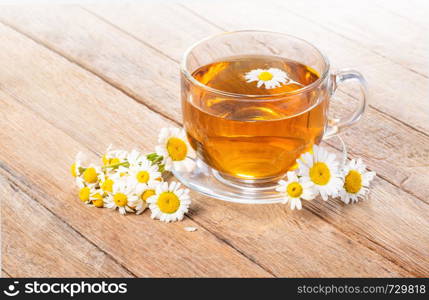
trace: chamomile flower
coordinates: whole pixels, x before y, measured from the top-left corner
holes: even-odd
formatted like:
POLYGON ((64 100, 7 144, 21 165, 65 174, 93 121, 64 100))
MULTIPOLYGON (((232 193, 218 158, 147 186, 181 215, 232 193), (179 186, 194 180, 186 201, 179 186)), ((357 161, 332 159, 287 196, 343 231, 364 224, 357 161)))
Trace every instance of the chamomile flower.
POLYGON ((99 177, 102 176, 103 173, 100 167, 93 164, 91 164, 82 172, 81 176, 84 181, 88 184, 94 184, 98 182, 99 181, 99 177))
POLYGON ((347 204, 357 202, 359 201, 359 198, 364 199, 368 191, 369 184, 373 180, 377 173, 367 171, 365 165, 360 158, 356 160, 352 159, 348 164, 346 164, 343 170, 344 182, 343 188, 340 191, 340 196, 342 201, 347 204))
POLYGON ((159 145, 155 148, 157 154, 163 156, 163 163, 165 166, 165 170, 170 170, 174 167, 177 171, 190 171, 194 168, 195 164, 193 159, 196 157, 195 151, 193 149, 190 145, 187 138, 186 133, 183 129, 173 128, 163 128, 160 133, 158 139, 159 145))
POLYGON ((312 182, 316 190, 321 196, 323 200, 327 201, 329 196, 336 197, 343 184, 341 176, 338 169, 339 165, 338 161, 336 161, 334 154, 330 153, 323 148, 315 145, 313 147, 313 154, 308 152, 304 154, 297 160, 298 164, 298 170, 300 175, 303 176, 303 180, 312 182))
POLYGON ((155 194, 147 199, 148 204, 149 202, 149 207, 152 213, 151 216, 154 219, 158 219, 165 222, 178 221, 183 219, 184 215, 188 210, 191 201, 189 197, 189 189, 180 189, 180 183, 174 182, 168 184, 167 182, 163 182, 156 187, 155 194))
POLYGON ((88 204, 91 202, 90 198, 93 193, 94 193, 96 184, 90 184, 86 183, 84 179, 80 177, 77 177, 76 179, 76 183, 79 189, 78 194, 79 199, 83 202, 87 204, 88 204))
POLYGON ((151 181, 144 185, 141 185, 138 187, 136 189, 137 194, 139 194, 141 199, 147 202, 148 198, 156 194, 156 188, 163 182, 155 180, 157 181, 151 181))
POLYGON ((149 160, 145 159, 146 160, 141 160, 141 165, 137 165, 133 167, 130 167, 128 173, 130 177, 135 183, 137 187, 140 185, 145 185, 149 183, 150 182, 158 180, 161 178, 161 174, 158 170, 158 166, 156 165, 152 165, 152 164, 149 160))
POLYGON ((131 205, 135 210, 137 214, 141 214, 147 207, 148 206, 147 199, 152 196, 156 194, 156 189, 159 184, 162 182, 155 180, 151 181, 147 182, 149 183, 140 184, 136 185, 135 190, 138 197, 131 203, 131 205))
POLYGON ((119 212, 124 215, 128 212, 134 212, 132 205, 138 197, 135 192, 134 185, 128 179, 123 179, 116 182, 113 186, 113 191, 105 199, 105 207, 109 208, 114 209, 118 208, 119 212))
POLYGON ((283 84, 293 84, 291 83, 302 85, 297 82, 292 80, 288 77, 287 73, 277 68, 270 68, 268 69, 255 69, 250 71, 245 74, 245 78, 248 83, 257 81, 257 87, 259 88, 264 85, 266 89, 271 89, 279 87, 283 84))
POLYGON ((298 178, 295 172, 287 172, 287 181, 281 180, 277 183, 280 185, 275 188, 279 192, 284 193, 284 199, 283 203, 287 203, 290 202, 290 206, 292 210, 296 208, 300 210, 302 207, 301 199, 307 200, 309 201, 315 199, 315 193, 313 183, 298 178))

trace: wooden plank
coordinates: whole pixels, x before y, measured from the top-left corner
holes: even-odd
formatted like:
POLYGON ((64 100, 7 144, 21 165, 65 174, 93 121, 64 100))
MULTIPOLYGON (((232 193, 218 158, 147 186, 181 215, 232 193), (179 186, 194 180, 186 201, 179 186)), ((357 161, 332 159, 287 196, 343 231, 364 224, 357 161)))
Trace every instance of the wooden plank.
POLYGON ((353 41, 377 54, 425 76, 425 78, 429 78, 429 37, 423 28, 403 18, 401 18, 373 4, 374 0, 362 0, 347 4, 340 0, 334 0, 330 1, 329 5, 316 0, 308 0, 304 1, 277 1, 280 6, 301 17, 353 41))
POLYGON ((0 174, 0 189, 2 193, 2 255, 3 267, 15 277, 32 277, 36 276, 51 277, 132 277, 131 273, 121 266, 108 255, 84 238, 56 216, 33 199, 0 174))
MULTIPOLYGON (((62 10, 60 6, 56 9, 50 9, 48 15, 36 8, 30 11, 27 19, 23 13, 10 13, 9 21, 16 20, 14 24, 27 32, 33 37, 38 39, 93 71, 101 76, 107 76, 112 83, 124 90, 133 90, 132 95, 140 94, 137 98, 176 121, 180 122, 181 118, 178 106, 177 96, 159 98, 157 92, 152 96, 148 89, 141 89, 140 83, 133 84, 134 75, 127 80, 126 72, 115 72, 120 67, 110 63, 109 57, 126 56, 134 57, 134 49, 138 49, 138 53, 146 51, 149 59, 156 62, 163 58, 158 55, 136 45, 136 41, 128 38, 116 30, 82 16, 82 12, 73 8, 69 8, 70 13, 62 19, 53 16, 60 15, 62 10), (87 33, 86 27, 98 33, 95 42, 85 37, 86 48, 92 55, 81 55, 81 47, 79 43, 87 33), (67 40, 54 38, 55 34, 53 24, 62 21, 61 28, 67 29, 67 40), (119 40, 121 44, 132 45, 127 53, 123 48, 118 49, 98 45, 105 45, 113 40, 119 40), (73 25, 73 30, 67 27, 71 19, 80 19, 81 28, 73 25), (24 27, 19 24, 29 24, 24 27), (105 36, 105 31, 110 33, 105 36)), ((375 169, 385 178, 423 200, 429 199, 429 192, 423 184, 429 180, 429 167, 426 163, 427 151, 429 147, 429 139, 422 134, 410 130, 407 126, 385 116, 376 110, 369 109, 368 113, 359 125, 345 133, 346 141, 355 155, 361 155, 372 162, 371 166, 375 169), (372 132, 365 141, 354 137, 365 132, 372 132), (405 147, 409 143, 417 145, 415 147, 405 147), (404 157, 408 160, 404 163, 404 157), (403 143, 399 141, 410 141, 403 143)), ((156 45, 162 53, 169 53, 174 60, 178 59, 180 50, 176 47, 170 52, 171 45, 188 45, 195 41, 195 37, 189 38, 189 31, 179 30, 175 32, 174 36, 169 38, 169 43, 165 44, 156 36, 166 36, 169 31, 163 26, 161 34, 151 35, 145 27, 134 26, 142 19, 151 20, 144 17, 150 12, 159 11, 166 19, 168 10, 173 24, 180 23, 176 16, 182 17, 183 13, 175 14, 170 11, 184 10, 179 7, 162 5, 137 6, 128 4, 117 6, 97 6, 94 10, 98 13, 106 14, 108 18, 140 38, 154 38, 147 43, 151 45, 156 45), (123 11, 122 17, 112 18, 117 15, 114 11, 123 11)), ((187 15, 187 20, 192 19, 199 29, 196 36, 204 29, 207 34, 212 34, 215 29, 209 23, 201 24, 201 20, 192 15, 187 15)), ((342 113, 350 110, 350 103, 355 101, 343 95, 339 98, 340 104, 336 110, 342 113)), ((171 65, 167 68, 163 65, 163 72, 173 74, 177 72, 171 65)), ((145 77, 145 73, 138 70, 138 64, 131 73, 136 74, 141 73, 141 78, 145 77)), ((172 76, 167 76, 178 86, 178 78, 172 76)), ((157 24, 153 23, 148 28, 153 28, 157 24)), ((163 80, 156 76, 155 81, 163 80)), ((169 94, 174 94, 174 89, 169 94)))
MULTIPOLYGON (((0 102, 3 108, 1 114, 3 119, 2 126, 7 125, 9 133, 0 134, 1 141, 9 141, 4 146, 0 159, 9 163, 2 166, 9 179, 88 239, 129 269, 134 274, 140 277, 159 276, 268 276, 270 275, 254 264, 190 219, 178 224, 167 224, 151 220, 148 214, 141 216, 132 215, 124 217, 113 211, 84 207, 76 197, 76 191, 69 173, 69 165, 76 151, 82 150, 90 154, 90 158, 94 160, 94 156, 86 146, 77 142, 1 92, 0 93, 0 102), (200 229, 191 235, 182 228, 186 226, 195 226, 200 229)), ((56 257, 59 261, 65 257, 56 257)), ((40 273, 33 276, 46 274, 40 273)))
POLYGON ((100 153, 108 143, 129 147, 137 146, 144 151, 152 148, 159 128, 170 125, 168 121, 153 113, 93 76, 9 29, 0 26, 4 47, 10 49, 0 54, 0 60, 6 71, 0 75, 0 82, 9 83, 1 88, 19 101, 23 107, 9 101, 4 110, 1 139, 10 141, 0 155, 0 159, 14 163, 10 167, 17 176, 25 176, 31 185, 39 187, 48 196, 39 200, 50 209, 63 217, 66 221, 139 276, 158 274, 171 275, 186 274, 194 276, 265 276, 269 275, 226 247, 227 243, 270 272, 282 276, 411 276, 409 272, 356 242, 307 210, 296 214, 287 210, 282 205, 262 206, 247 206, 228 204, 193 194, 194 204, 191 216, 198 224, 216 234, 218 240, 212 241, 212 236, 204 230, 199 230, 197 235, 183 234, 183 226, 191 225, 194 221, 187 219, 179 224, 164 224, 139 216, 124 217, 101 210, 83 208, 75 198, 67 173, 67 165, 78 150, 85 146, 100 153), (126 234, 121 234, 120 228, 150 228, 149 232, 137 231, 132 239, 126 234), (108 228, 100 232, 88 229, 88 222, 99 224, 108 228), (49 122, 83 144, 78 144, 55 128, 45 128, 49 122), (31 148, 18 146, 35 137, 31 148), (23 106, 36 112, 47 121, 42 121, 23 106), (158 254, 169 252, 174 254, 169 259, 158 254), (314 244, 323 245, 315 254, 314 244), (30 124, 18 120, 32 120, 30 124), (40 154, 33 149, 44 149, 40 154), (224 244, 216 244, 220 239, 224 244), (67 78, 67 85, 62 81, 67 78))

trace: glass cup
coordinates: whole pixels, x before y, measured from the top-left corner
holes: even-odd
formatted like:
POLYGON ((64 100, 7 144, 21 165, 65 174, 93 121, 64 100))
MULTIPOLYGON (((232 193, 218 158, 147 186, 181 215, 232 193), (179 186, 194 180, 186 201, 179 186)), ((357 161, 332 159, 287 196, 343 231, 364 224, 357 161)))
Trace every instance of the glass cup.
MULTIPOLYGON (((191 145, 196 151, 199 160, 212 170, 214 175, 223 182, 232 186, 246 188, 273 185, 289 171, 296 167, 295 161, 303 153, 311 150, 313 145, 335 135, 345 128, 357 122, 364 112, 367 101, 366 81, 359 72, 352 70, 344 70, 333 73, 327 59, 316 47, 301 39, 285 34, 262 31, 237 31, 216 35, 205 39, 195 44, 187 50, 181 63, 181 90, 183 123, 191 145), (262 92, 257 94, 250 90, 256 86, 255 81, 251 86, 245 79, 245 73, 238 75, 232 74, 230 85, 239 84, 241 93, 231 92, 229 88, 219 89, 196 77, 195 72, 208 65, 220 62, 219 68, 226 68, 228 62, 239 58, 254 59, 283 60, 315 74, 318 78, 313 81, 295 88, 278 92, 262 92), (338 119, 329 119, 328 114, 329 103, 339 84, 348 81, 355 81, 359 83, 360 91, 358 106, 351 114, 338 119), (245 86, 249 86, 248 93, 245 86)), ((294 67, 288 71, 301 70, 294 67)))

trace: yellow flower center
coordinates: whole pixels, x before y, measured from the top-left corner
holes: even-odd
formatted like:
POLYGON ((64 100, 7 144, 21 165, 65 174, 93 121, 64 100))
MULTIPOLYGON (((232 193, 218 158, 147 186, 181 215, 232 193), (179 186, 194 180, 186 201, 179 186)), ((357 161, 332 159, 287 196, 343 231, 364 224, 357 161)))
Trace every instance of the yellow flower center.
POLYGON ((171 214, 175 212, 179 209, 180 205, 180 201, 178 197, 172 192, 163 192, 159 197, 157 201, 157 204, 161 212, 169 214, 171 214))
POLYGON ((83 178, 86 182, 91 183, 95 183, 97 180, 97 173, 95 169, 91 167, 86 169, 83 174, 83 178))
POLYGON ((331 177, 331 173, 328 166, 325 163, 321 162, 316 162, 310 169, 310 170, 309 174, 311 179, 315 184, 320 185, 325 185, 329 182, 331 177))
POLYGON ((272 79, 273 77, 273 76, 270 72, 264 71, 262 72, 258 75, 258 79, 264 81, 268 81, 272 79))
POLYGON ((85 202, 89 200, 90 194, 90 188, 88 187, 84 187, 80 189, 79 193, 79 197, 81 201, 85 202))
POLYGON ((71 166, 71 173, 73 177, 76 177, 77 176, 76 171, 76 163, 73 163, 71 166))
POLYGON ((120 163, 120 159, 118 158, 113 158, 109 159, 105 154, 102 158, 103 165, 113 165, 118 164, 120 163))
POLYGON ((344 185, 344 189, 349 193, 355 194, 359 192, 362 187, 362 177, 360 173, 358 171, 354 170, 350 170, 348 174, 346 175, 344 185))
POLYGON ((114 201, 117 206, 122 207, 126 206, 128 202, 128 199, 126 195, 122 193, 116 193, 113 198, 114 201))
POLYGON ((303 190, 302 185, 298 182, 291 182, 287 187, 287 193, 290 197, 297 198, 301 196, 303 192, 303 190))
POLYGON ((148 172, 146 171, 141 171, 137 173, 136 176, 137 181, 141 183, 147 183, 149 180, 150 176, 148 172))
POLYGON ((118 158, 113 158, 111 159, 109 164, 111 165, 115 165, 120 163, 120 159, 118 158))
POLYGON ((154 195, 155 195, 155 191, 153 190, 147 190, 141 195, 141 199, 145 201, 147 201, 148 198, 154 195))
POLYGON ((101 188, 102 190, 108 192, 112 192, 112 188, 114 183, 113 180, 109 179, 107 179, 102 183, 101 188))
POLYGON ((173 137, 168 140, 167 145, 167 150, 169 154, 173 161, 180 161, 185 159, 186 158, 187 150, 187 146, 185 142, 181 139, 174 137, 173 137))
POLYGON ((92 196, 93 198, 92 203, 95 207, 102 208, 104 205, 104 203, 102 195, 99 193, 97 193, 92 196))

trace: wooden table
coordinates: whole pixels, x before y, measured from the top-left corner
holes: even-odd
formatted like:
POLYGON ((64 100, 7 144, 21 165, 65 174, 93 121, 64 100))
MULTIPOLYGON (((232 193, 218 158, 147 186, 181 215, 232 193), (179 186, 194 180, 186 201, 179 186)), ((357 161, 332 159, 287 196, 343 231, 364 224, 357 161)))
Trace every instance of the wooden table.
MULTIPOLYGON (((109 4, 58 6, 4 6, 0 8, 0 179, 2 207, 2 276, 139 276, 204 276, 234 277, 311 276, 429 276, 429 80, 428 1, 303 1, 229 1, 200 1, 130 4, 109 4), (110 210, 85 207, 78 199, 69 168, 77 151, 85 151, 95 160, 111 143, 118 148, 153 150, 160 127, 181 125, 178 62, 185 49, 198 39, 223 31, 250 28, 264 29, 289 33, 310 41, 325 52, 335 68, 356 68, 366 76, 370 86, 371 100, 365 116, 360 123, 342 134, 352 157, 362 156, 369 168, 378 173, 368 200, 347 207, 338 200, 324 202, 319 199, 305 205, 302 211, 292 211, 285 205, 241 205, 227 203, 192 193, 193 207, 183 222, 168 224, 150 219, 149 214, 122 216, 110 210), (198 227, 196 232, 185 232, 184 226, 198 227)), ((345 87, 334 102, 336 111, 344 113, 353 109, 352 91, 345 87)))

